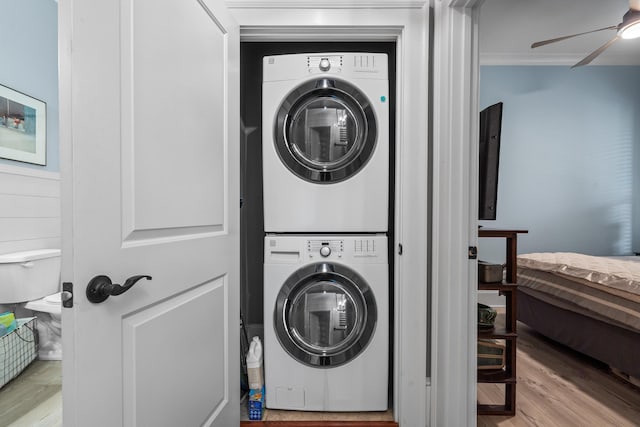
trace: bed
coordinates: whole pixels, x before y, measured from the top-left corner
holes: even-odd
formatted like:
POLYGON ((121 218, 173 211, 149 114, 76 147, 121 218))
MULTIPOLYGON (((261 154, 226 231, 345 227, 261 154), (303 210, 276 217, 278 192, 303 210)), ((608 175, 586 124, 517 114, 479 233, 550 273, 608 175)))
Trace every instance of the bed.
POLYGON ((640 379, 640 257, 598 257, 575 253, 525 253, 518 256, 518 302, 517 319, 550 338, 607 364, 617 373, 629 378, 634 383, 640 379))

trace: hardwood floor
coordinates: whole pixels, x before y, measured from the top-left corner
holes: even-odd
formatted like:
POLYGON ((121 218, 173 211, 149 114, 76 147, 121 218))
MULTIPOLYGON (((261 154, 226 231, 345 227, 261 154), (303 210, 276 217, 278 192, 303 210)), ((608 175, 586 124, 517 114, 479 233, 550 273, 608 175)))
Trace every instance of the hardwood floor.
MULTIPOLYGON (((617 427, 632 426, 640 426, 640 388, 632 386, 611 374, 606 366, 544 337, 518 321, 517 379, 516 416, 512 417, 490 416, 478 416, 478 427, 489 426, 538 426, 542 427, 555 426, 613 426, 617 427)), ((501 386, 494 384, 478 384, 478 400, 482 403, 496 403, 503 396, 501 386)))
POLYGON ((0 389, 0 426, 23 427, 62 427, 61 361, 42 361, 36 360, 25 369, 20 375, 0 389))

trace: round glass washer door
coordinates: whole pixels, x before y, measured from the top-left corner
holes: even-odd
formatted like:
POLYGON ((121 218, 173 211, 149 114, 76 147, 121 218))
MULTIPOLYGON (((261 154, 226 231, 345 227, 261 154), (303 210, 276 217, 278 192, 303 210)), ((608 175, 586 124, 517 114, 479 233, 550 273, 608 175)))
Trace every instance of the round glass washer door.
POLYGON ((377 128, 375 114, 369 99, 353 85, 343 80, 325 78, 307 82, 299 86, 290 93, 281 104, 276 115, 274 134, 275 148, 286 167, 298 177, 314 183, 333 183, 342 181, 354 175, 364 167, 374 152, 377 139, 377 128))
POLYGON ((298 270, 287 279, 278 295, 274 312, 275 332, 283 348, 294 358, 304 364, 315 367, 335 367, 346 363, 353 359, 365 349, 373 336, 377 318, 377 308, 372 290, 359 274, 347 267, 339 264, 315 263, 298 270))

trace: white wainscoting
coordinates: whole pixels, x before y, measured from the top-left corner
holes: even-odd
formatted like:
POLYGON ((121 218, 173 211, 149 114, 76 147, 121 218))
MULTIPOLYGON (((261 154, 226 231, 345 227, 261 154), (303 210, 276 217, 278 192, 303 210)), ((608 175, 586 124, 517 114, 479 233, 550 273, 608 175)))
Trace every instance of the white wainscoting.
POLYGON ((0 165, 0 254, 36 249, 51 248, 60 248, 61 242, 60 201, 60 174, 23 167, 0 165))

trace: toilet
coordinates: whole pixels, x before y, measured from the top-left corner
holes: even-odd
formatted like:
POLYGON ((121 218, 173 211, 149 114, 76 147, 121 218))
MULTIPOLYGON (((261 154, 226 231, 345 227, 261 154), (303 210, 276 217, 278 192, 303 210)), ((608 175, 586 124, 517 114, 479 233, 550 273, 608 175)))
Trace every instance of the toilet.
POLYGON ((43 249, 37 250, 0 254, 0 305, 9 306, 14 311, 17 317, 37 317, 37 326, 39 338, 39 358, 43 360, 61 360, 62 354, 61 329, 61 314, 60 267, 61 253, 60 249, 43 249))
POLYGON ((31 316, 37 317, 37 326, 39 338, 39 346, 38 355, 40 360, 62 360, 61 323, 61 312, 62 308, 61 301, 61 292, 59 292, 34 301, 30 301, 24 304, 24 309, 32 311, 31 316))

